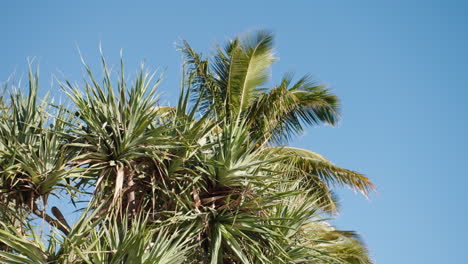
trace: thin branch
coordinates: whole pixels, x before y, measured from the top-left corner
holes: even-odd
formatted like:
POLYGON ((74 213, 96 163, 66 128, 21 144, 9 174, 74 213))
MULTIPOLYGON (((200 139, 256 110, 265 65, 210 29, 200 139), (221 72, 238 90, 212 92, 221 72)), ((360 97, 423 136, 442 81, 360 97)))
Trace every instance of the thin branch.
POLYGON ((70 230, 71 229, 69 224, 67 222, 65 218, 61 212, 57 207, 53 206, 52 209, 51 207, 52 213, 57 219, 59 221, 70 230))
POLYGON ((32 212, 39 217, 40 217, 50 224, 51 225, 55 227, 61 231, 66 235, 68 235, 70 231, 68 227, 66 226, 61 222, 53 218, 49 215, 43 211, 39 209, 35 203, 33 205, 32 212))

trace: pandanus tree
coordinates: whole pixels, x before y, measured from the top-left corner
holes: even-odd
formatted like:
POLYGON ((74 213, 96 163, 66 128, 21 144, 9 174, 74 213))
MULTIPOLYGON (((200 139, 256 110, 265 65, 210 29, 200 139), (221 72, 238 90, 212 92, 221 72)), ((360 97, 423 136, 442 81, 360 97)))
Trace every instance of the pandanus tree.
POLYGON ((37 98, 37 76, 30 74, 29 92, 26 96, 15 90, 0 99, 0 194, 2 226, 0 230, 0 261, 7 263, 371 263, 366 248, 354 232, 337 230, 323 220, 325 214, 336 213, 336 202, 332 193, 332 187, 345 185, 366 195, 373 189, 373 184, 362 174, 339 167, 320 155, 308 150, 288 147, 287 143, 308 126, 327 124, 333 125, 339 120, 339 100, 326 87, 313 82, 308 75, 293 82, 293 74, 286 74, 277 86, 266 88, 269 78, 269 68, 274 61, 273 36, 267 32, 256 32, 230 41, 224 48, 218 47, 214 55, 206 57, 196 52, 185 42, 179 47, 184 56, 182 83, 177 106, 163 106, 158 104, 157 89, 159 81, 142 69, 134 81, 128 83, 122 62, 116 81, 103 58, 103 79, 99 82, 89 67, 85 65, 88 78, 81 86, 63 80, 60 85, 73 104, 68 107, 51 104, 37 98), (82 214, 78 221, 70 223, 59 208, 49 205, 50 196, 68 197, 82 214), (34 219, 41 219, 51 226, 51 233, 46 238, 35 224, 34 219))

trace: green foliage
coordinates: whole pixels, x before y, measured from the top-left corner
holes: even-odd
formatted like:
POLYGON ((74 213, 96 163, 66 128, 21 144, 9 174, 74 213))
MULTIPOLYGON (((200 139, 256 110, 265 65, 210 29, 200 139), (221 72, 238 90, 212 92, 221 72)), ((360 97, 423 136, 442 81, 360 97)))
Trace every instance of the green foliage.
POLYGON ((374 185, 362 174, 339 167, 315 152, 280 145, 304 130, 306 125, 335 124, 339 118, 338 98, 325 87, 313 82, 306 76, 293 83, 291 74, 286 74, 280 84, 269 89, 263 87, 269 79, 269 68, 274 61, 273 36, 267 32, 257 32, 229 42, 224 49, 218 47, 214 55, 206 58, 195 52, 185 41, 181 47, 185 60, 183 66, 184 75, 178 104, 174 107, 158 105, 157 88, 159 81, 142 69, 133 82, 129 82, 124 74, 124 65, 122 61, 115 82, 106 61, 102 58, 103 76, 101 82, 85 63, 87 77, 82 85, 75 85, 67 80, 59 83, 74 105, 69 107, 53 105, 37 98, 38 77, 30 71, 29 92, 25 95, 19 91, 10 91, 0 98, 0 201, 1 208, 0 262, 5 263, 363 263, 371 263, 367 250, 354 232, 336 230, 323 219, 325 214, 337 211, 332 189, 336 186, 347 186, 368 196, 374 185), (52 216, 48 214, 48 199, 50 195, 67 196, 82 213, 80 220, 70 224, 58 207, 51 207, 52 216), (40 218, 53 228, 47 238, 30 222, 40 218))

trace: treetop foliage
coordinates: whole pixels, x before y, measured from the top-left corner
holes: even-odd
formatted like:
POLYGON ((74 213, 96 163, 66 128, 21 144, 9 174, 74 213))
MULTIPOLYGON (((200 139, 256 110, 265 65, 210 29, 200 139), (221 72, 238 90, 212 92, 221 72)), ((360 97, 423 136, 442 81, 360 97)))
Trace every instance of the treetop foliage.
POLYGON ((336 186, 346 186, 367 196, 375 188, 368 178, 357 172, 339 167, 324 157, 309 150, 290 147, 286 144, 307 127, 325 124, 334 125, 339 119, 339 99, 325 86, 317 83, 308 75, 298 78, 287 72, 278 85, 268 88, 264 87, 269 79, 269 68, 276 59, 273 50, 274 37, 270 32, 258 31, 231 40, 223 47, 217 45, 215 54, 205 56, 193 50, 186 41, 178 47, 184 56, 182 85, 177 106, 160 105, 157 88, 161 80, 143 70, 130 82, 125 75, 123 59, 116 74, 112 72, 102 56, 102 78, 98 78, 88 65, 84 64, 87 76, 83 84, 74 84, 67 80, 58 80, 62 90, 71 100, 71 106, 53 104, 38 96, 38 76, 30 68, 28 90, 12 89, 6 83, 0 104, 0 262, 5 263, 359 263, 372 263, 366 248, 355 232, 337 230, 325 221, 324 217, 337 212, 337 202, 332 190, 336 186), (53 205, 51 196, 69 200, 82 216, 72 224, 63 213, 64 209, 53 205), (39 219, 51 227, 50 235, 44 236, 34 220, 39 219))

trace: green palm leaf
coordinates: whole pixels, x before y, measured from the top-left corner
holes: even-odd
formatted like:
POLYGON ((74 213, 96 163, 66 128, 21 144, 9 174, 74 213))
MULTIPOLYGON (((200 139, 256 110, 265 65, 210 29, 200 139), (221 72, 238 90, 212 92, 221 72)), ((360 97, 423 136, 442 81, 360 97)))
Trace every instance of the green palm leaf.
POLYGON ((251 120, 253 135, 258 138, 263 138, 273 143, 281 143, 290 140, 291 136, 297 135, 304 131, 304 125, 318 125, 322 123, 333 125, 339 120, 339 109, 338 98, 329 91, 325 86, 317 84, 307 75, 298 80, 295 84, 292 84, 292 74, 286 74, 283 79, 280 85, 263 94, 250 107, 248 111, 248 119, 251 120))

